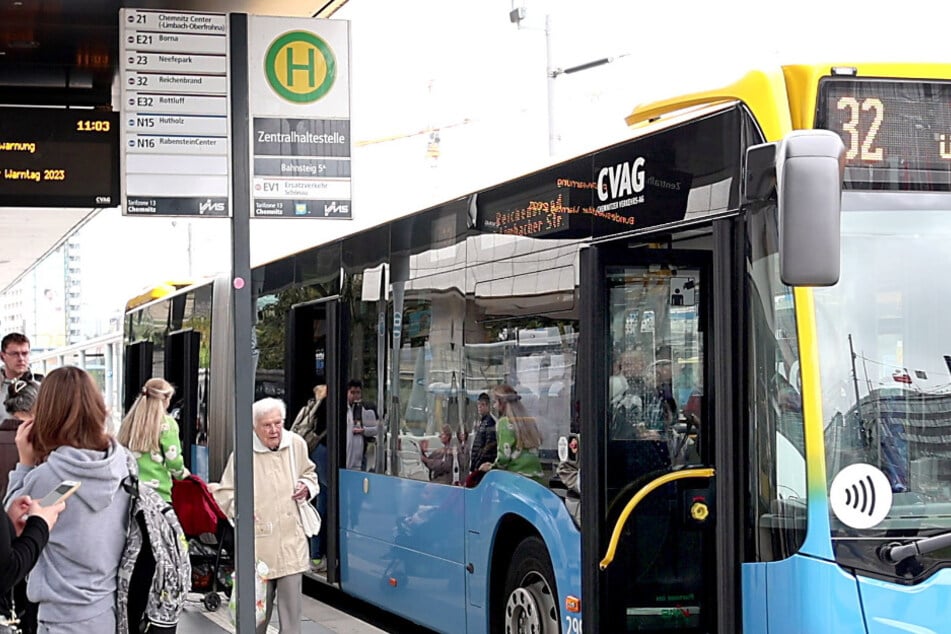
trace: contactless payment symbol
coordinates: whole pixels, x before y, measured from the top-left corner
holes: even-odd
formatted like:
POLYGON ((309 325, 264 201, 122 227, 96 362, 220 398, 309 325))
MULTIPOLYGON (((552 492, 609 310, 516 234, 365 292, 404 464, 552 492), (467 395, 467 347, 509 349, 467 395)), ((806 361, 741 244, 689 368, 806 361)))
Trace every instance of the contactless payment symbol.
POLYGON ((875 466, 863 463, 856 463, 845 468, 838 473, 833 480, 829 491, 830 505, 834 514, 844 524, 855 529, 866 529, 878 525, 888 514, 892 505, 892 490, 887 476, 875 466))
POLYGON ((311 103, 320 99, 328 93, 336 78, 336 59, 331 49, 325 41, 313 33, 305 31, 291 31, 280 36, 271 44, 267 51, 264 64, 266 77, 269 85, 279 96, 291 102, 301 104, 311 103))

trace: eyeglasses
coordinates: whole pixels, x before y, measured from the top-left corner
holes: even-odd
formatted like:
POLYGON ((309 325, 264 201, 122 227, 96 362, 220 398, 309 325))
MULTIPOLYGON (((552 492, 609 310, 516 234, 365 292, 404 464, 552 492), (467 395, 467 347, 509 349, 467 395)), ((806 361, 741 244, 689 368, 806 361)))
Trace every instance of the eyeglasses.
POLYGON ((30 355, 30 351, 4 351, 1 353, 8 356, 15 357, 28 358, 30 355))

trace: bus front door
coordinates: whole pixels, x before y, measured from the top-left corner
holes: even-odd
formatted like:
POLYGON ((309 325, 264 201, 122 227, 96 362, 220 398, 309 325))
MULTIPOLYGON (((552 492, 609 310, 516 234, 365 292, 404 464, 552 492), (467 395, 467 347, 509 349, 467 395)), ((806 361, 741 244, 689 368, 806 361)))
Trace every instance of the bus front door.
MULTIPOLYGON (((328 423, 341 419, 345 400, 346 386, 347 338, 341 334, 347 332, 348 315, 344 304, 336 296, 297 304, 291 307, 287 314, 284 363, 285 399, 288 406, 288 427, 306 402, 315 396, 315 386, 326 385, 326 419, 328 423)), ((331 584, 339 582, 337 564, 339 555, 337 521, 339 505, 337 491, 337 469, 341 463, 339 450, 314 450, 312 457, 326 457, 322 465, 320 458, 316 459, 321 488, 325 496, 325 506, 319 506, 322 522, 323 554, 327 561, 325 580, 331 584)), ((328 424, 325 447, 334 448, 339 446, 337 425, 328 424)))
POLYGON ((705 355, 711 343, 711 251, 705 251, 706 240, 691 240, 689 250, 594 247, 587 249, 581 261, 587 296, 582 302, 586 315, 582 329, 590 374, 582 401, 582 498, 583 514, 584 626, 585 632, 716 632, 717 583, 711 423, 704 388, 712 382, 705 355), (604 465, 589 475, 584 468, 585 464, 604 465))

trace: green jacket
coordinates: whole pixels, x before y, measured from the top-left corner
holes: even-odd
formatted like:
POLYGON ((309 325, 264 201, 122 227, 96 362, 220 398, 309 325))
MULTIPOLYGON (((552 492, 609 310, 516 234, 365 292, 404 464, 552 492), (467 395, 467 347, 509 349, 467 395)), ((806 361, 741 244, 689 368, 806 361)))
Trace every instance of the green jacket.
POLYGON ((535 480, 544 485, 544 474, 538 454, 538 449, 524 449, 517 446, 517 438, 510 420, 506 415, 498 420, 496 427, 498 446, 498 453, 493 467, 515 472, 535 480))
POLYGON ((139 468, 139 478, 140 482, 149 486, 156 490, 167 502, 171 503, 171 493, 172 479, 178 480, 184 478, 187 474, 184 465, 184 461, 177 422, 170 416, 166 415, 162 423, 159 440, 160 447, 159 451, 148 454, 133 452, 139 468))

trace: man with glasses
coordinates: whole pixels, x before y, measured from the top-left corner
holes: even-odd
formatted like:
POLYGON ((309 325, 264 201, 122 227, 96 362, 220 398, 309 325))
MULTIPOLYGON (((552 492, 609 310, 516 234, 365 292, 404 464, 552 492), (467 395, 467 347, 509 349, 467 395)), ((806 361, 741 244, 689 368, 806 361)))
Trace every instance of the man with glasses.
MULTIPOLYGON (((0 358, 3 364, 2 373, 3 373, 2 390, 1 394, 7 394, 11 384, 18 379, 23 378, 29 373, 30 359, 30 341, 25 335, 16 332, 5 335, 0 343, 0 358)), ((4 420, 10 418, 12 414, 4 409, 4 420)), ((39 377, 29 376, 30 379, 39 380, 39 377)))

